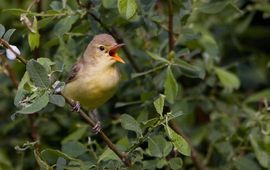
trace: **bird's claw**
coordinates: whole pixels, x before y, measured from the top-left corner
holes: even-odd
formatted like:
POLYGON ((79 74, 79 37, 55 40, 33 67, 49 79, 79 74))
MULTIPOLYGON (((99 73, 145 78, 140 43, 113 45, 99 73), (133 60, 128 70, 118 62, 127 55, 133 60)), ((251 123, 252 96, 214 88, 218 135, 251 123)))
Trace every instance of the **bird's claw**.
POLYGON ((72 111, 74 111, 79 112, 81 107, 79 102, 77 101, 76 101, 74 106, 72 107, 72 111))
POLYGON ((95 134, 99 133, 101 129, 101 125, 100 121, 97 121, 95 125, 92 129, 95 134))

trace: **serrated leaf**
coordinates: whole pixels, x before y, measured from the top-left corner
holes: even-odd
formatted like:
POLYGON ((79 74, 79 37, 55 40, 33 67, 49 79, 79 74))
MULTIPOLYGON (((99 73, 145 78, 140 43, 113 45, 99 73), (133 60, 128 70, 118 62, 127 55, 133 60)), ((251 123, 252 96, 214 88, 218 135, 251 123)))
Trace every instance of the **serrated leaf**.
POLYGON ((158 98, 154 101, 154 105, 156 110, 160 115, 160 116, 164 116, 162 115, 163 111, 165 96, 161 94, 160 94, 158 98))
POLYGON ((26 68, 30 78, 33 82, 35 86, 44 88, 48 88, 50 84, 50 82, 47 73, 46 69, 39 63, 36 61, 32 59, 27 63, 26 68))
POLYGON ((179 67, 181 71, 181 73, 187 77, 195 78, 199 78, 203 79, 205 76, 205 71, 198 67, 190 64, 186 62, 183 60, 179 59, 175 59, 175 65, 179 67))
POLYGON ((64 143, 68 141, 77 141, 82 138, 83 134, 85 134, 88 128, 88 126, 86 125, 84 125, 80 127, 76 130, 64 138, 61 143, 63 144, 64 143))
POLYGON ((20 110, 16 112, 18 113, 25 114, 29 114, 37 112, 44 108, 48 104, 49 100, 49 96, 47 92, 44 93, 44 94, 39 97, 38 97, 32 101, 32 103, 26 107, 25 107, 20 110))
POLYGON ((3 37, 4 40, 8 42, 9 42, 10 38, 16 29, 11 29, 7 30, 3 37))
POLYGON ((73 24, 77 21, 79 17, 76 15, 72 16, 68 16, 58 21, 54 27, 53 32, 56 36, 60 36, 64 34, 65 33, 69 32, 72 27, 73 24))
POLYGON ((1 23, 0 25, 0 37, 1 39, 4 34, 5 32, 5 28, 1 23))
POLYGON ((169 127, 167 125, 166 130, 166 131, 172 143, 177 150, 182 154, 186 156, 190 156, 191 154, 191 149, 189 145, 185 139, 169 127))
POLYGON ((138 7, 137 6, 136 0, 118 0, 118 10, 121 16, 128 20, 132 18, 136 13, 138 7))
POLYGON ((215 71, 223 87, 230 92, 234 90, 234 89, 238 89, 240 86, 240 81, 237 76, 233 73, 221 68, 215 67, 215 71))
POLYGON ((136 132, 138 136, 141 136, 142 135, 142 131, 139 124, 132 116, 126 114, 122 114, 124 115, 121 115, 120 120, 121 118, 121 124, 124 129, 130 130, 136 132))
POLYGON ((64 143, 63 143, 62 147, 62 151, 67 154, 73 157, 77 157, 85 153, 86 151, 87 153, 87 148, 81 143, 77 141, 69 141, 64 143))
POLYGON ((60 107, 63 107, 65 104, 65 100, 63 96, 54 94, 51 94, 49 97, 49 102, 56 105, 60 107))
POLYGON ((175 79, 171 69, 169 66, 167 69, 166 77, 164 83, 164 87, 165 91, 164 93, 166 97, 166 99, 169 103, 173 104, 174 102, 175 97, 177 96, 178 90, 178 85, 175 79))

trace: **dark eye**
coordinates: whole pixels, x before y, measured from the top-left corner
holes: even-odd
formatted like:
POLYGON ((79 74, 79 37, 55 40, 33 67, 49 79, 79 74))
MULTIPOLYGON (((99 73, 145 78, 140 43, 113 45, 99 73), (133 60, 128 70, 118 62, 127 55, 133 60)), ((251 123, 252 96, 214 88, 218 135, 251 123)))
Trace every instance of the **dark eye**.
POLYGON ((100 46, 99 48, 102 52, 105 48, 103 46, 100 46))

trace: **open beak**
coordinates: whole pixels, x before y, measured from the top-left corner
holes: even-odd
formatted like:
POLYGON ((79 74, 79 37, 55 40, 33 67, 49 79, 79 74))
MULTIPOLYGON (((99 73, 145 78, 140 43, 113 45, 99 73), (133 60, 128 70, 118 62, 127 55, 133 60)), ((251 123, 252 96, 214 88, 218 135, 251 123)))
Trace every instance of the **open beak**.
POLYGON ((109 52, 109 55, 115 60, 122 63, 125 63, 123 59, 116 53, 119 48, 125 45, 122 43, 120 44, 118 44, 112 47, 109 52))

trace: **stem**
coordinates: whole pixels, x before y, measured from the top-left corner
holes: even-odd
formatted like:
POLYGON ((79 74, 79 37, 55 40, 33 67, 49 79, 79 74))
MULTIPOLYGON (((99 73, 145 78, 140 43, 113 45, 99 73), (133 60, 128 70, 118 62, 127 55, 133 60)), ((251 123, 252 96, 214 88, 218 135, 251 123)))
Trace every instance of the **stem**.
MULTIPOLYGON (((131 167, 131 162, 129 158, 128 159, 128 155, 119 151, 112 142, 102 130, 100 130, 99 134, 108 146, 123 162, 127 167, 131 167)), ((20 61, 24 61, 23 62, 26 66, 27 62, 26 60, 25 60, 18 54, 13 50, 12 49, 9 44, 5 41, 1 39, 0 40, 0 44, 1 44, 5 45, 3 46, 11 50, 16 56, 16 58, 21 59, 20 61)), ((84 111, 80 109, 79 113, 81 117, 83 117, 88 123, 91 127, 93 127, 95 126, 95 122, 88 116, 87 115, 84 111)), ((34 128, 34 131, 32 131, 32 136, 33 138, 37 138, 37 134, 35 129, 35 125, 33 124, 32 117, 28 118, 30 119, 31 127, 34 128)), ((76 105, 69 99, 61 93, 60 93, 65 99, 68 104, 73 107, 76 105)))
POLYGON ((6 48, 10 50, 16 55, 16 59, 17 59, 22 62, 22 63, 26 65, 27 63, 25 59, 23 58, 17 53, 12 49, 8 42, 7 43, 4 39, 0 39, 0 45, 1 45, 6 48))
MULTIPOLYGON (((131 165, 131 163, 129 159, 128 160, 128 155, 126 155, 126 154, 119 151, 112 142, 102 130, 101 129, 99 133, 101 137, 112 151, 120 158, 127 167, 130 167, 131 165)), ((78 113, 86 120, 91 127, 94 127, 96 123, 81 109, 80 109, 78 113)), ((61 93, 60 93, 65 99, 68 104, 73 107, 75 106, 74 102, 61 93)))
POLYGON ((183 137, 187 141, 191 148, 191 157, 195 166, 198 170, 208 170, 208 169, 203 163, 201 160, 200 156, 199 158, 199 154, 198 152, 192 144, 191 140, 187 137, 177 125, 175 121, 174 120, 170 120, 169 122, 169 126, 177 133, 183 137))
MULTIPOLYGON (((91 16, 94 20, 98 22, 104 30, 115 38, 117 42, 122 43, 124 43, 124 41, 116 30, 113 28, 110 29, 104 22, 93 13, 89 11, 91 5, 86 5, 81 3, 80 0, 77 0, 77 4, 82 8, 85 8, 87 10, 87 14, 91 16)), ((123 46, 122 48, 124 52, 126 55, 126 57, 129 61, 131 65, 136 72, 140 72, 140 69, 138 65, 132 57, 132 56, 127 46, 123 46)))
POLYGON ((168 18, 168 28, 169 44, 169 52, 173 50, 174 46, 174 42, 173 31, 173 9, 172 0, 168 0, 168 13, 169 11, 168 18))
MULTIPOLYGON (((4 67, 5 67, 8 73, 8 77, 11 79, 13 86, 17 89, 18 89, 19 83, 16 77, 16 74, 12 68, 11 68, 6 59, 5 56, 1 55, 3 63, 4 63, 4 67)), ((37 131, 37 126, 35 124, 33 119, 34 115, 35 114, 30 114, 29 113, 28 118, 30 124, 31 132, 31 137, 33 141, 38 141, 39 139, 39 135, 37 131)), ((37 143, 35 146, 36 149, 39 149, 39 145, 37 143)), ((10 47, 8 43, 6 44, 10 47)), ((13 53, 15 54, 14 51, 13 53)))

